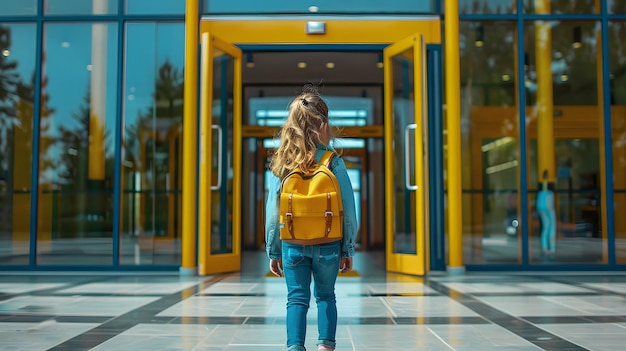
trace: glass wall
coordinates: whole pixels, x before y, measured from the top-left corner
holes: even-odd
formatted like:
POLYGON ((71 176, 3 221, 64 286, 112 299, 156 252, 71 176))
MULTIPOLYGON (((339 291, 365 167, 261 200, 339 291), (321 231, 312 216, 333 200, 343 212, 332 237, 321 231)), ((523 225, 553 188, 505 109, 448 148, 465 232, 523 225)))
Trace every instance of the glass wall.
POLYGON ((0 47, 0 266, 75 266, 112 267, 119 263, 133 265, 180 265, 180 178, 183 89, 184 25, 184 1, 102 0, 21 0, 0 2, 0 47), (125 17, 109 21, 122 8, 133 15, 133 22, 127 22, 125 17), (116 175, 120 180, 121 194, 116 193, 116 175), (125 157, 121 159, 115 154, 121 150, 125 157), (36 205, 35 212, 30 212, 34 201, 36 205), (120 57, 123 44, 125 57, 120 57), (154 22, 155 13, 161 22, 154 22))
POLYGON ((34 80, 36 49, 36 25, 28 23, 22 24, 0 24, 0 265, 28 264, 30 249, 30 207, 32 196, 32 143, 34 116, 34 103, 35 89, 34 80))
POLYGON ((36 15, 37 11, 37 0, 22 0, 18 1, 4 1, 0 2, 0 13, 4 16, 11 16, 32 15, 36 15))
POLYGON ((105 23, 49 23, 44 26, 45 33, 43 70, 44 74, 41 93, 45 97, 40 132, 39 182, 40 190, 38 213, 38 264, 46 265, 57 264, 110 265, 112 260, 113 181, 116 110, 117 56, 117 24, 105 23))
POLYGON ((612 119, 612 149, 615 214, 614 226, 615 232, 616 262, 621 263, 626 263, 626 216, 623 215, 626 211, 626 22, 622 21, 609 22, 609 40, 608 44, 610 65, 610 95, 612 119))
POLYGON ((625 2, 621 0, 608 0, 608 12, 611 14, 626 14, 626 2, 625 2))
POLYGON ((185 14, 185 0, 126 0, 126 13, 131 14, 185 14))
POLYGON ((523 42, 517 43, 515 39, 495 38, 502 48, 498 54, 490 44, 490 36, 517 37, 517 22, 512 22, 508 29, 496 28, 499 15, 514 14, 518 4, 514 1, 488 0, 460 1, 461 23, 461 63, 464 241, 466 264, 505 263, 538 265, 601 264, 611 263, 613 242, 608 241, 615 234, 616 263, 626 263, 626 220, 620 215, 626 207, 626 100, 625 50, 626 24, 620 16, 609 17, 608 48, 610 75, 603 89, 601 8, 605 5, 609 14, 626 14, 626 2, 593 0, 571 1, 547 0, 524 0, 524 13, 517 16, 522 19, 528 14, 546 15, 546 19, 524 22, 523 42), (605 93, 610 95, 612 133, 605 136, 604 129, 607 117, 602 103, 605 93), (607 216, 604 192, 608 185, 614 186, 614 207, 607 216), (494 97, 494 87, 509 95, 508 101, 488 101, 494 97), (505 72, 499 67, 497 58, 508 64, 512 73, 505 72), (566 17, 572 14, 588 16, 587 20, 576 20, 566 17), (612 149, 604 150, 605 138, 611 138, 612 149), (605 169, 608 162, 613 164, 613 174, 606 174, 605 169), (523 126, 517 123, 519 111, 524 111, 523 126), (529 215, 525 223, 518 221, 522 211, 529 215), (615 227, 615 233, 609 233, 607 223, 615 227), (510 81, 509 90, 504 89, 503 81, 510 81), (519 143, 519 135, 525 135, 524 143, 519 143), (523 92, 516 91, 518 86, 524 88, 523 92))
POLYGON ((577 0, 573 1, 567 0, 524 0, 525 13, 548 13, 559 14, 563 13, 568 14, 581 14, 600 13, 599 8, 600 0, 577 0))
POLYGON ((48 15, 105 15, 116 14, 118 11, 118 0, 85 0, 81 1, 71 0, 45 0, 44 5, 44 13, 48 15))
POLYGON ((176 264, 180 261, 182 154, 183 76, 184 54, 184 23, 143 22, 126 24, 126 63, 125 72, 122 186, 121 227, 121 263, 132 265, 155 264, 176 264))
POLYGON ((516 0, 459 0, 459 14, 507 14, 516 13, 516 0))
POLYGON ((515 263, 519 261, 519 248, 520 242, 518 218, 518 184, 519 164, 517 135, 518 127, 516 92, 516 31, 514 23, 500 22, 460 22, 461 97, 463 180, 464 248, 464 263, 515 263))
POLYGON ((585 263, 600 263, 603 258, 602 246, 606 237, 606 232, 602 226, 601 188, 603 175, 600 168, 601 155, 599 146, 602 139, 603 114, 598 103, 598 58, 599 48, 596 31, 598 24, 594 22, 536 22, 527 24, 525 51, 528 62, 525 80, 527 103, 527 142, 529 146, 529 175, 528 179, 530 224, 529 229, 529 250, 532 262, 585 263))

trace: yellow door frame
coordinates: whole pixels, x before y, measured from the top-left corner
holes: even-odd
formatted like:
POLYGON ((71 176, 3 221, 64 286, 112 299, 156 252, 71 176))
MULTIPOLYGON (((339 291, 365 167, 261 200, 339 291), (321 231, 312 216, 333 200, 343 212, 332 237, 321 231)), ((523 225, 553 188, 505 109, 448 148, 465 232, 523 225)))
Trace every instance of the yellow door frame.
MULTIPOLYGON (((315 19, 326 23, 326 33, 311 35, 306 33, 307 18, 275 18, 271 20, 227 19, 204 17, 198 22, 197 0, 187 2, 186 34, 185 107, 184 118, 185 132, 183 165, 184 169, 183 198, 183 233, 181 274, 191 274, 195 273, 196 249, 195 244, 196 222, 195 215, 197 209, 195 204, 196 194, 195 170, 197 165, 196 157, 198 149, 189 136, 194 134, 199 127, 195 119, 197 99, 197 74, 199 66, 197 60, 199 39, 205 32, 233 45, 296 44, 390 44, 417 32, 423 36, 425 44, 432 43, 436 44, 441 43, 441 19, 437 16, 419 16, 409 18, 343 19, 326 19, 322 17, 315 19)), ((198 251, 200 265, 205 260, 206 254, 201 246, 198 251)), ((233 217, 233 235, 235 235, 235 225, 239 225, 233 217)), ((240 210, 240 206, 233 206, 235 212, 240 210)), ((235 186, 241 186, 234 178, 235 186)), ((235 165, 241 160, 234 159, 235 165)), ((200 270, 206 274, 205 267, 200 270)), ((242 138, 240 133, 235 139, 242 138)))

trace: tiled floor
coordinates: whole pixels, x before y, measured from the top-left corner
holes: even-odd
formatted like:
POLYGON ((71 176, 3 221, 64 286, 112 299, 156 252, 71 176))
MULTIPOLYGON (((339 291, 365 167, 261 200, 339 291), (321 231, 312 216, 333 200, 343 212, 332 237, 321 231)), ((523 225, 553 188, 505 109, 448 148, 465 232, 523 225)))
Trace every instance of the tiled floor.
MULTIPOLYGON (((460 276, 433 275, 425 278, 388 274, 369 264, 372 253, 356 256, 358 276, 340 277, 337 284, 339 320, 337 350, 379 351, 402 350, 465 350, 478 351, 501 350, 623 350, 626 344, 626 273, 572 273, 556 274, 470 273, 460 276)), ((255 253, 245 259, 241 273, 199 277, 180 277, 176 274, 140 273, 117 274, 53 273, 32 274, 0 273, 0 350, 215 350, 242 351, 285 350, 285 289, 283 279, 265 276, 265 259, 255 253)), ((316 350, 315 307, 313 302, 309 317, 307 349, 316 350)))

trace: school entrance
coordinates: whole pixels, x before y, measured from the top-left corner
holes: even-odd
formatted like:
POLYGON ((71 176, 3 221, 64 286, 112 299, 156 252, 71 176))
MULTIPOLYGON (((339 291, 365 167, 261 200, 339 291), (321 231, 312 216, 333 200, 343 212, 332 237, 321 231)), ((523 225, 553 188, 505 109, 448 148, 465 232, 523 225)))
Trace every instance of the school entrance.
POLYGON ((433 207, 430 189, 442 189, 442 166, 433 167, 431 163, 443 161, 430 155, 441 152, 441 94, 441 66, 440 23, 438 18, 421 18, 397 20, 332 20, 317 22, 302 20, 254 21, 216 20, 206 17, 200 25, 200 90, 198 134, 198 273, 202 275, 240 270, 242 250, 264 250, 264 211, 268 154, 276 145, 275 135, 286 115, 288 103, 306 82, 319 83, 321 93, 328 103, 331 123, 335 127, 336 147, 342 150, 354 188, 360 225, 357 242, 359 251, 385 250, 387 271, 418 275, 425 275, 429 268, 429 245, 443 245, 443 230, 429 238, 430 226, 442 226, 443 213, 432 209, 441 206, 442 196, 433 207))

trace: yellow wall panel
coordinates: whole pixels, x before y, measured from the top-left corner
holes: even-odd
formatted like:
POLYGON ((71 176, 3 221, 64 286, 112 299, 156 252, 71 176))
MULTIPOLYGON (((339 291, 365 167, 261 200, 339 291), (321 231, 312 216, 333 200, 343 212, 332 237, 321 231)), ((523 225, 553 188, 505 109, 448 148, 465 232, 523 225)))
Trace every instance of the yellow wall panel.
POLYGON ((268 20, 202 20, 200 28, 201 32, 208 32, 226 41, 236 44, 339 44, 343 43, 356 44, 387 44, 397 41, 417 32, 424 35, 426 43, 441 43, 441 31, 440 20, 434 16, 426 19, 398 20, 330 20, 316 19, 326 23, 326 34, 306 34, 306 26, 307 20, 282 20, 278 19, 268 20))

